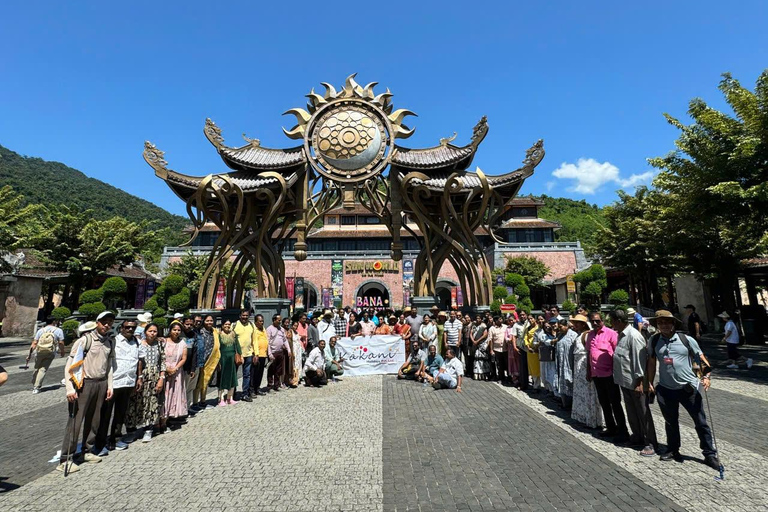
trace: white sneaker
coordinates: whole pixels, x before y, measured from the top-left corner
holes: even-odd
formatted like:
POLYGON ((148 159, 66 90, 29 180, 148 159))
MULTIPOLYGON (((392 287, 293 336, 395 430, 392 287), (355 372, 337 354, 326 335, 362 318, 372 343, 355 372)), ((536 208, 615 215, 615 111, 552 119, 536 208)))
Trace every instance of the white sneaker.
POLYGON ((104 457, 109 455, 109 450, 105 447, 99 452, 98 456, 100 457, 104 457))
POLYGON ((146 430, 144 433, 142 440, 143 443, 147 443, 152 441, 152 431, 150 430, 146 430))
POLYGON ((729 369, 738 369, 738 365, 736 364, 731 364, 726 367, 729 369))
POLYGON ((120 451, 127 449, 129 445, 121 440, 115 443, 115 449, 118 450, 122 450, 120 451))
MULTIPOLYGON (((77 472, 81 469, 80 468, 77 464, 73 463, 71 463, 68 469, 67 474, 71 474, 72 473, 77 472)), ((64 472, 66 463, 60 463, 56 468, 57 471, 64 472)))
POLYGON ((90 452, 86 452, 83 457, 84 462, 89 463, 98 463, 102 461, 101 457, 90 452))
POLYGON ((39 393, 39 389, 37 388, 33 388, 32 394, 33 392, 33 394, 37 394, 39 393))
POLYGON ((205 410, 212 410, 216 408, 216 406, 209 404, 205 407, 205 410))
POLYGON ((753 365, 753 360, 752 358, 748 358, 746 362, 746 365, 748 369, 751 369, 753 365))

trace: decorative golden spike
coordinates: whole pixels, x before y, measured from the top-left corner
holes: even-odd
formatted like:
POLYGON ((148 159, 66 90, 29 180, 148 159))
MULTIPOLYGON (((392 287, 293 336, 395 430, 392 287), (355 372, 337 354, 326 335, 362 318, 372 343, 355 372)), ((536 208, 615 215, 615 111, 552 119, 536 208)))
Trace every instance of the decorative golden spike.
POLYGON ((306 96, 311 99, 310 100, 315 109, 312 110, 316 110, 318 106, 327 103, 327 101, 323 97, 318 94, 314 92, 314 87, 309 94, 306 96))
POLYGON ((394 112, 388 116, 389 120, 394 124, 398 125, 402 123, 403 119, 407 116, 411 115, 412 116, 416 116, 415 113, 407 109, 399 109, 394 112))
POLYGON ((367 84, 363 90, 363 96, 368 99, 374 99, 375 95, 373 90, 374 88, 378 83, 379 82, 372 82, 368 84, 367 84))
POLYGON ((336 91, 333 85, 330 84, 325 82, 320 83, 325 87, 326 91, 324 95, 325 100, 326 99, 330 99, 331 100, 336 98, 338 93, 336 91))
POLYGON ((301 125, 305 125, 310 121, 311 115, 306 111, 300 108, 292 108, 283 113, 283 115, 292 114, 297 117, 297 122, 301 125))
POLYGON ((406 125, 398 124, 394 124, 393 127, 395 134, 394 138, 398 138, 403 139, 409 138, 415 132, 415 128, 409 129, 406 125))
POLYGON ((345 85, 342 92, 341 97, 349 98, 354 97, 356 89, 360 87, 354 79, 357 73, 352 73, 346 80, 345 85))
POLYGON ((283 129, 285 135, 292 139, 302 139, 304 136, 304 126, 298 125, 290 130, 283 129))
POLYGON ((373 102, 381 107, 385 107, 388 100, 393 95, 388 91, 377 95, 373 98, 373 102))

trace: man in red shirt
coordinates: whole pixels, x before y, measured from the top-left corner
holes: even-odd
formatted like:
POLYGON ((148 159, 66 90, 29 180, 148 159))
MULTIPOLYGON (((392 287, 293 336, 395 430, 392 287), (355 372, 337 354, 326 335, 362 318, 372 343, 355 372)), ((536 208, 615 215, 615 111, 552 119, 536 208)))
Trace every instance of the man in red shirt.
POLYGON ((587 336, 587 344, 586 348, 588 357, 587 374, 588 381, 594 382, 598 397, 605 419, 606 428, 599 436, 604 437, 613 437, 615 443, 625 443, 629 441, 629 436, 624 413, 622 408, 620 387, 615 384, 613 377, 613 355, 618 342, 618 336, 616 331, 604 326, 601 312, 591 312, 590 317, 592 327, 587 336))

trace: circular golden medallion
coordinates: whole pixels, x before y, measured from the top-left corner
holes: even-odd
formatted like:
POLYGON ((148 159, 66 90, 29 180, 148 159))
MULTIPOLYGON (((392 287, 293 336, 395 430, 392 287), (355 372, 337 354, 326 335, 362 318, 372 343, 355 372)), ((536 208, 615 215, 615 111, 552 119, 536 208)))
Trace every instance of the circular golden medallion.
POLYGON ((352 101, 341 101, 330 106, 317 117, 314 125, 310 127, 311 148, 316 158, 313 163, 317 170, 329 176, 349 180, 364 179, 382 170, 390 139, 384 115, 376 110, 363 103, 352 101))

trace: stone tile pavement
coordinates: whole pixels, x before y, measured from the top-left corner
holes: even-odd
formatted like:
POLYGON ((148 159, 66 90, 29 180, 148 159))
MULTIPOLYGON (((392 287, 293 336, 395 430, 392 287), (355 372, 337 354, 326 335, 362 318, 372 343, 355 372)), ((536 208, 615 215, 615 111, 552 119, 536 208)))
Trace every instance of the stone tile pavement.
MULTIPOLYGON (((714 472, 701 464, 697 440, 688 416, 683 416, 683 453, 690 457, 681 464, 642 458, 632 451, 611 445, 572 424, 551 402, 491 383, 467 382, 463 393, 436 390, 389 376, 354 378, 320 389, 301 388, 257 398, 255 402, 201 413, 180 430, 161 435, 148 444, 135 443, 125 452, 114 452, 100 464, 88 465, 66 479, 47 462, 59 447, 66 418, 65 397, 52 374, 50 391, 31 395, 31 371, 18 370, 28 344, 0 340, 0 363, 10 371, 10 382, 0 390, 0 511, 79 510, 101 506, 105 510, 189 509, 320 510, 418 510, 422 511, 551 510, 677 510, 768 511, 765 477, 768 473, 767 386, 759 373, 744 379, 738 371, 724 371, 716 364, 714 386, 709 394, 719 443, 726 469, 726 482, 714 482, 714 472)), ((664 439, 662 418, 654 406, 660 440, 664 439)))

